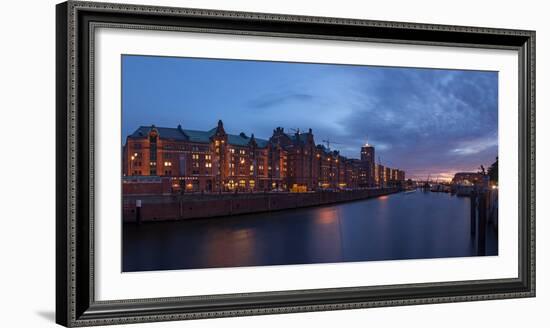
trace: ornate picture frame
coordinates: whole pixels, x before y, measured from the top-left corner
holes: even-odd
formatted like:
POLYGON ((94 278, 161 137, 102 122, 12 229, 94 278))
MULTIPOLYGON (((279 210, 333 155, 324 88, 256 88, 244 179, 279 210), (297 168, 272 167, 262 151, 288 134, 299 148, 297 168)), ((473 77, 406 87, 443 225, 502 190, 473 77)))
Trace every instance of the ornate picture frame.
POLYGON ((535 32, 531 31, 333 18, 269 14, 72 1, 57 4, 56 49, 56 212, 56 322, 65 326, 84 326, 300 312, 451 302, 528 297, 535 297, 535 32), (513 278, 347 287, 224 294, 134 299, 97 300, 95 296, 96 277, 95 273, 94 202, 95 193, 94 176, 95 132, 94 91, 94 41, 96 29, 102 27, 165 31, 187 31, 241 35, 382 43, 460 48, 503 49, 518 52, 518 111, 508 115, 518 115, 518 244, 518 277, 513 278))

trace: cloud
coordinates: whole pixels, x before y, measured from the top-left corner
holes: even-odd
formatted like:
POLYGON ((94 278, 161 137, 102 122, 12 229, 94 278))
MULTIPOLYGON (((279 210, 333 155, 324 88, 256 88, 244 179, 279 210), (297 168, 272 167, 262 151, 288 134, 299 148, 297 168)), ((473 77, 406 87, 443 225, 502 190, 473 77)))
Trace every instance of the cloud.
POLYGON ((491 136, 474 140, 465 141, 459 143, 459 147, 449 150, 451 153, 461 155, 470 155, 477 154, 489 148, 493 147, 498 146, 498 140, 495 135, 491 135, 491 136))
POLYGON ((481 164, 487 164, 498 154, 498 140, 497 135, 498 109, 497 74, 493 72, 478 72, 408 69, 379 69, 376 75, 371 75, 363 85, 356 86, 357 92, 353 113, 339 123, 348 128, 346 141, 360 147, 361 141, 357 137, 368 135, 369 142, 375 145, 377 153, 386 164, 401 167, 411 172, 437 170, 442 174, 454 166, 461 170, 477 168, 481 164), (362 104, 361 98, 370 99, 362 104))
POLYGON ((313 95, 302 93, 292 93, 279 92, 266 95, 265 94, 252 100, 247 104, 254 109, 266 109, 275 107, 279 106, 283 106, 293 102, 305 102, 313 100, 313 95))
MULTIPOLYGON (((359 157, 359 149, 367 140, 376 147, 376 152, 382 163, 407 170, 412 174, 429 174, 431 169, 434 174, 447 175, 453 170, 472 170, 495 158, 498 152, 497 124, 498 120, 498 75, 492 72, 368 67, 338 67, 325 76, 305 81, 301 78, 285 86, 285 91, 265 93, 249 102, 250 106, 257 109, 270 109, 266 114, 269 122, 276 122, 285 127, 313 128, 317 144, 328 138, 338 143, 332 146, 344 155, 353 158, 359 157), (305 92, 294 92, 290 90, 300 90, 305 92)), ((261 118, 257 118, 258 126, 265 126, 261 118)))

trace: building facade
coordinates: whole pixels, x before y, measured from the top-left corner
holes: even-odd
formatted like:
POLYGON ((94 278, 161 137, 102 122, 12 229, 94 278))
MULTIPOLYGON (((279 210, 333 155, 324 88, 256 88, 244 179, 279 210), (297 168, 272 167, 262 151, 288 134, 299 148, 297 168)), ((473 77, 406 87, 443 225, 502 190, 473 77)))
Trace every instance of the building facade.
POLYGON ((383 165, 379 164, 375 164, 374 170, 375 180, 375 185, 380 188, 389 187, 403 187, 406 179, 405 175, 405 171, 397 169, 387 167, 383 165))
POLYGON ((360 176, 361 177, 360 182, 360 186, 365 187, 373 187, 376 185, 375 180, 375 148, 367 143, 361 149, 361 163, 362 161, 360 176))
POLYGON ((142 126, 127 137, 123 150, 123 175, 128 177, 127 182, 136 181, 138 177, 156 176, 170 179, 173 192, 217 192, 240 191, 299 191, 352 189, 387 185, 377 182, 374 160, 374 147, 366 146, 361 148, 361 159, 349 159, 316 143, 311 129, 305 132, 286 133, 282 127, 276 128, 269 140, 255 138, 254 134, 248 135, 242 132, 237 135, 227 134, 221 119, 217 126, 207 131, 183 129, 179 124, 177 128, 170 128, 151 126, 142 126))
POLYGON ((486 181, 485 175, 481 173, 477 172, 459 172, 454 175, 454 176, 451 182, 452 184, 457 185, 483 185, 486 181))

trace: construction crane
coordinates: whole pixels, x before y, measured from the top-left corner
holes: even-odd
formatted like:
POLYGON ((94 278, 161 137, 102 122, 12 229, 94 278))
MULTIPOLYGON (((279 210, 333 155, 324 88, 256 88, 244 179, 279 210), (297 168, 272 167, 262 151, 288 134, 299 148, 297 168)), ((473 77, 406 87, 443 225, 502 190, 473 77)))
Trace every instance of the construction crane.
POLYGON ((331 151, 330 150, 330 144, 342 144, 338 142, 332 141, 328 138, 326 140, 322 140, 322 142, 324 142, 327 146, 327 150, 331 151))

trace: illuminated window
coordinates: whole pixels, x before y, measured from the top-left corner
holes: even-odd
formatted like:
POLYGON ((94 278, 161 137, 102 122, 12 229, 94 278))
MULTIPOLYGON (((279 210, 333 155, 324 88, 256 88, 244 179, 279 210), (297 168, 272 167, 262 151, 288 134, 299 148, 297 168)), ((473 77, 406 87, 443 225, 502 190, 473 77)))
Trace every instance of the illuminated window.
POLYGON ((194 160, 198 160, 199 158, 199 154, 192 154, 192 159, 194 160))
POLYGON ((211 160, 211 155, 205 155, 205 160, 211 160))
POLYGON ((206 162, 205 165, 206 168, 211 168, 212 167, 212 163, 208 162, 206 162))

